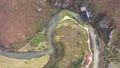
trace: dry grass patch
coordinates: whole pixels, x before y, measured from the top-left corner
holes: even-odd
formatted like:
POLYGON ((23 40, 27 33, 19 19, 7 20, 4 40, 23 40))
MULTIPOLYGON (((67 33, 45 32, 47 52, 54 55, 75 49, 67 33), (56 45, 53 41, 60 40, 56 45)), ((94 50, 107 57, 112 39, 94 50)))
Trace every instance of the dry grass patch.
POLYGON ((48 55, 44 55, 46 56, 40 56, 42 57, 35 58, 28 60, 23 60, 13 59, 2 56, 0 56, 0 68, 42 68, 48 61, 50 56, 48 55))

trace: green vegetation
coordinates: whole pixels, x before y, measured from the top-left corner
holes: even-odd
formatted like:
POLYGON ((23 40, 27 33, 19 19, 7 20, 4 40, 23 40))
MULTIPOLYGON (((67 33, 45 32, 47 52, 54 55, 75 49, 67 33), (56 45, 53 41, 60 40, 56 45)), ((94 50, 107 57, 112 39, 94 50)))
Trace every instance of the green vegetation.
POLYGON ((59 15, 59 22, 57 23, 62 23, 63 22, 62 19, 66 16, 70 17, 72 19, 77 22, 82 26, 85 27, 85 24, 82 22, 76 19, 75 18, 73 15, 73 13, 67 10, 62 11, 59 15))
POLYGON ((42 32, 40 32, 36 34, 31 40, 30 44, 35 47, 41 42, 43 42, 45 40, 45 36, 40 33, 42 32))
POLYGON ((58 20, 61 20, 65 17, 63 16, 68 16, 72 18, 74 18, 74 17, 71 13, 71 12, 67 10, 63 10, 59 15, 60 19, 58 20))
MULTIPOLYGON (((64 48, 64 49, 65 50, 60 51, 58 50, 57 49, 59 48, 59 49, 63 49, 63 48, 59 47, 58 48, 55 50, 57 50, 56 57, 57 56, 61 56, 62 58, 61 57, 62 60, 58 60, 57 63, 58 68, 64 68, 64 67, 67 63, 67 61, 69 61, 73 67, 79 67, 80 64, 81 66, 81 62, 82 62, 84 57, 86 53, 86 47, 87 43, 86 45, 87 38, 84 37, 85 34, 82 29, 80 29, 80 33, 77 32, 77 30, 79 31, 79 29, 74 29, 69 28, 69 26, 67 27, 66 28, 61 26, 61 27, 55 30, 59 32, 55 32, 56 37, 57 36, 61 36, 61 35, 65 37, 66 38, 60 38, 60 40, 64 48), (60 53, 58 52, 63 52, 64 51, 64 52, 65 53, 60 53), (71 49, 68 48, 73 48, 71 49)), ((55 41, 57 40, 53 41, 57 43, 55 46, 60 46, 57 44, 61 44, 55 41)), ((60 57, 58 58, 60 59, 60 57)))
POLYGON ((43 68, 45 64, 47 64, 49 60, 50 57, 49 54, 47 54, 36 58, 28 59, 20 60, 22 59, 17 59, 9 58, 2 56, 0 56, 0 68, 43 68), (4 60, 4 64, 3 62, 4 60), (43 60, 44 60, 44 61, 43 62, 43 60), (8 62, 9 62, 9 63, 8 64, 8 62))
POLYGON ((66 15, 72 18, 74 18, 72 14, 68 11, 66 11, 66 15))
MULTIPOLYGON (((67 64, 68 67, 66 68, 77 68, 81 67, 83 68, 83 66, 81 64, 83 60, 86 53, 87 45, 87 40, 88 38, 86 30, 84 28, 77 26, 79 25, 74 22, 76 22, 82 25, 83 26, 85 26, 84 23, 81 22, 75 19, 73 15, 72 15, 70 11, 65 10, 61 12, 59 16, 59 21, 54 31, 53 42, 56 49, 55 55, 53 60, 52 58, 49 62, 44 68, 64 68, 64 65, 65 67, 67 63, 68 65, 67 64), (71 18, 72 19, 67 19, 63 21, 62 21, 65 16, 67 16, 71 18), (66 62, 69 62, 69 65, 68 63, 66 62)), ((53 59, 53 56, 52 57, 53 59)))
POLYGON ((81 26, 85 27, 85 24, 82 22, 78 20, 76 20, 81 26))
POLYGON ((42 32, 39 32, 30 40, 31 50, 38 51, 44 51, 48 49, 49 49, 49 45, 47 41, 46 42, 45 31, 44 29, 42 32))
POLYGON ((56 59, 53 59, 53 57, 50 58, 52 58, 49 62, 47 65, 46 64, 44 68, 58 68, 58 65, 61 60, 64 56, 64 52, 65 54, 64 49, 65 51, 64 46, 62 42, 55 43, 54 41, 54 45, 56 45, 55 48, 56 48, 55 57, 54 58, 56 59))

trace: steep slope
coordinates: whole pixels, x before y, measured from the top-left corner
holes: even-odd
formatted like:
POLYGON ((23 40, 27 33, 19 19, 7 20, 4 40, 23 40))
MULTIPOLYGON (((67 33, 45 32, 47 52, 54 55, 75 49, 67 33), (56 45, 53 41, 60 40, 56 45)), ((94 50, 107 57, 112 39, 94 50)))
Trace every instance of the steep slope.
POLYGON ((0 49, 15 50, 20 48, 24 46, 35 33, 43 29, 44 26, 48 24, 43 22, 47 22, 47 21, 52 14, 56 12, 55 11, 53 7, 52 9, 46 2, 47 1, 41 0, 42 1, 36 0, 11 0, 13 1, 9 0, 0 0, 0 49))

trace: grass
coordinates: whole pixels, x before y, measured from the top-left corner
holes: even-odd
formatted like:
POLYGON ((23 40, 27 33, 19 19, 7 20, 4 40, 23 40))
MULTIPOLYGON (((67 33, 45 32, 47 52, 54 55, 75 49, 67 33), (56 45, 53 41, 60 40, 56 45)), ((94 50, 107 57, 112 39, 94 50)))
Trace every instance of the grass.
POLYGON ((65 18, 63 17, 67 15, 68 16, 72 18, 74 18, 74 16, 69 12, 71 11, 65 10, 64 10, 60 12, 59 15, 59 20, 63 20, 61 19, 65 18))
MULTIPOLYGON (((73 44, 71 43, 71 45, 68 44, 67 46, 66 44, 63 44, 67 42, 70 43, 69 40, 66 39, 67 41, 65 41, 65 38, 64 41, 61 42, 63 43, 62 45, 63 45, 64 48, 64 53, 65 53, 65 55, 61 55, 61 54, 59 54, 59 50, 57 50, 58 52, 57 52, 56 56, 60 56, 63 57, 61 59, 64 58, 64 60, 73 56, 71 56, 72 54, 71 53, 72 53, 72 49, 74 49, 75 51, 74 51, 74 56, 79 56, 77 57, 77 62, 75 62, 73 63, 73 67, 76 67, 79 66, 83 60, 83 59, 86 53, 86 46, 85 46, 86 44, 82 44, 81 45, 76 43, 76 44, 73 44), (73 48, 69 50, 68 48, 70 47, 70 48, 73 48), (79 51, 76 50, 81 49, 79 51), (72 46, 71 45, 74 45, 74 47, 72 46), (66 51, 66 50, 68 50, 66 51)), ((57 61, 57 65, 58 67, 61 67, 61 65, 64 65, 65 63, 63 64, 63 62, 61 62, 61 60, 57 61), (60 66, 59 63, 61 64, 60 66), (60 62, 58 63, 58 62, 60 62)), ((83 43, 86 43, 84 42, 85 40, 84 40, 84 36, 82 35, 83 36, 82 38, 82 40, 81 40, 83 43)), ((66 33, 68 32, 65 29, 66 33)), ((64 31, 62 34, 65 33, 64 31)), ((59 46, 57 49, 60 48, 59 46)), ((76 39, 77 41, 78 39, 76 39)), ((79 38, 79 37, 76 37, 79 38)), ((74 39, 74 38, 71 38, 74 39)), ((73 43, 74 43, 74 40, 73 43)), ((65 36, 67 36, 65 35, 65 36)), ((77 42, 75 41, 75 42, 77 42)), ((70 29, 71 30, 71 29, 70 29)), ((70 37, 70 36, 69 36, 70 37)), ((59 44, 59 43, 58 43, 59 44)), ((58 45, 57 45, 58 46, 58 45)), ((62 50, 63 51, 63 50, 62 50)), ((61 52, 61 51, 60 51, 61 52)), ((72 63, 72 62, 71 62, 72 63)), ((72 64, 71 65, 72 65, 72 64)))
MULTIPOLYGON (((60 61, 64 56, 64 49, 65 51, 64 46, 62 42, 56 43, 54 41, 54 45, 57 45, 55 46, 56 50, 55 55, 56 53, 55 58, 56 59, 51 59, 48 64, 43 67, 45 68, 58 68, 58 64, 60 61)), ((53 57, 52 56, 52 58, 53 58, 53 57)))
POLYGON ((85 27, 85 24, 82 22, 76 19, 75 18, 72 13, 73 12, 71 12, 67 10, 65 10, 61 11, 61 13, 59 15, 59 23, 62 23, 62 19, 66 16, 67 16, 79 23, 81 26, 85 27))
POLYGON ((41 52, 46 50, 50 48, 50 47, 46 39, 45 34, 45 28, 42 32, 38 32, 34 37, 33 35, 33 38, 29 41, 30 47, 28 51, 34 50, 32 51, 37 51, 41 52))
MULTIPOLYGON (((74 49, 75 50, 74 54, 76 54, 74 56, 79 56, 77 58, 77 62, 70 62, 73 68, 79 67, 79 66, 83 60, 84 57, 86 53, 86 45, 85 47, 87 38, 85 36, 84 38, 86 31, 85 33, 85 29, 81 28, 81 27, 78 29, 77 25, 75 29, 75 30, 74 29, 70 28, 69 26, 73 26, 72 24, 75 24, 73 22, 75 21, 71 20, 66 20, 62 22, 61 23, 61 24, 60 23, 55 26, 58 27, 56 26, 62 25, 58 28, 55 29, 58 29, 58 33, 55 33, 55 37, 54 44, 56 42, 55 46, 56 48, 56 53, 55 54, 56 56, 54 61, 50 61, 52 62, 48 64, 47 67, 44 68, 50 68, 48 67, 53 68, 61 68, 59 67, 64 68, 61 66, 65 66, 63 65, 67 63, 64 62, 63 64, 63 61, 60 61, 64 59, 65 62, 65 59, 69 59, 73 56, 70 55, 73 55, 70 53, 72 53, 72 49, 74 49), (60 38, 61 34, 66 37, 70 34, 66 34, 67 33, 72 32, 70 31, 74 30, 72 31, 79 30, 81 31, 78 33, 77 32, 77 36, 78 34, 77 39, 75 39, 71 44, 70 41, 70 39, 68 38, 65 39, 64 40, 64 41, 60 38), (64 27, 61 26, 64 26, 66 22, 67 24, 69 21, 69 24, 70 25, 66 27, 69 29, 62 28, 64 27), (82 44, 76 43, 78 41, 74 41, 77 40, 79 40, 79 38, 83 38, 81 40, 81 42, 84 42, 82 44), (69 45, 66 45, 65 43, 69 43, 72 45, 67 44, 69 45), (59 37, 59 40, 59 41, 58 41, 58 39, 55 38, 58 37, 59 37), (71 48, 73 48, 69 50, 69 47, 71 48), (76 50, 80 49, 79 51, 76 50), (62 41, 63 42, 59 42, 60 41, 62 41), (75 43, 77 44, 72 44, 75 43), (61 31, 62 29, 62 33, 61 31), (65 33, 66 35, 64 35, 65 33), (69 40, 68 40, 66 39, 69 39, 69 40), (75 46, 72 46, 73 45, 75 46)), ((74 36, 71 40, 74 39, 75 38, 74 36)), ((69 37, 73 36, 74 35, 70 35, 69 37)))
POLYGON ((44 35, 40 32, 38 33, 31 39, 30 44, 35 47, 41 42, 45 41, 45 35, 44 35))
POLYGON ((82 22, 78 20, 76 20, 81 26, 85 27, 85 24, 82 22))
POLYGON ((44 65, 47 64, 48 60, 49 61, 50 56, 49 55, 45 55, 40 57, 27 60, 22 60, 9 58, 2 56, 0 56, 0 68, 43 68, 44 65))
POLYGON ((30 43, 31 47, 30 45, 31 50, 37 51, 41 52, 46 50, 50 48, 50 47, 46 39, 45 34, 45 30, 41 31, 43 32, 38 32, 30 41, 30 43))
POLYGON ((68 11, 66 11, 66 15, 72 18, 74 18, 72 14, 68 11))
POLYGON ((71 66, 70 64, 70 68, 72 67, 73 68, 77 68, 83 65, 81 65, 81 64, 86 53, 87 37, 89 37, 84 35, 87 35, 85 29, 78 26, 77 27, 77 23, 76 26, 73 26, 74 23, 72 22, 76 22, 78 23, 82 26, 85 26, 85 24, 73 18, 75 17, 70 13, 70 11, 65 10, 63 11, 59 14, 59 21, 56 26, 54 37, 54 42, 56 50, 55 56, 54 59, 55 57, 54 61, 53 59, 49 61, 49 63, 43 68, 64 68, 61 66, 65 66, 63 65, 67 63, 63 62, 63 61, 67 61, 64 59, 71 59, 72 56, 76 57, 77 55, 77 61, 75 62, 71 62, 70 60, 71 66), (75 37, 77 37, 76 39, 73 37, 72 36, 75 34, 69 36, 68 35, 72 33, 74 32, 71 32, 72 30, 75 31, 75 30, 79 30, 79 33, 77 33, 78 36, 75 35, 75 37), (73 19, 69 19, 62 21, 62 20, 65 16, 69 16, 71 18, 73 19), (63 41, 62 38, 60 36, 62 35, 64 37, 66 37, 66 42, 65 39, 63 41), (73 49, 75 50, 74 54, 75 55, 71 54, 72 53, 72 49, 73 49), (83 43, 76 43, 78 41, 75 41, 76 40, 80 41, 83 43), (72 38, 72 39, 67 38, 67 35, 68 37, 72 37, 72 38), (68 28, 69 29, 63 28, 63 27, 63 26, 68 28), (74 39, 74 41, 71 42, 69 41, 72 40, 74 39), (56 33, 56 31, 57 29, 58 30, 57 32, 59 33, 56 33), (64 26, 67 25, 66 22, 67 24, 68 22, 68 26, 64 26), (72 27, 74 27, 76 28, 72 29, 72 27), (77 39, 82 39, 80 40, 77 39), (62 29, 62 33, 61 31, 62 29), (74 44, 75 42, 76 44, 74 44), (70 47, 71 49, 69 49, 70 47), (57 28, 58 27, 60 28, 57 28), (70 46, 69 44, 70 43, 70 46))

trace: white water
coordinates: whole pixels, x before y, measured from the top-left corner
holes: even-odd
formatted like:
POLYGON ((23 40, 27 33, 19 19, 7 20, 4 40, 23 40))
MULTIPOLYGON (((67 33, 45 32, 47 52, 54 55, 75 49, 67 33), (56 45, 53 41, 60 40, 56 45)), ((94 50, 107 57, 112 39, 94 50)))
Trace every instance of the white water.
POLYGON ((108 45, 107 43, 108 47, 110 47, 111 43, 112 35, 113 37, 113 29, 110 33, 109 38, 108 45))
POLYGON ((82 12, 85 11, 88 18, 92 17, 91 13, 85 8, 87 7, 81 7, 81 10, 82 12))

